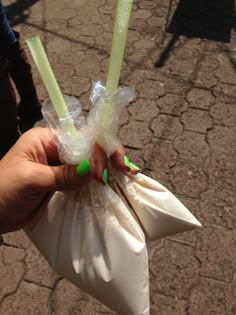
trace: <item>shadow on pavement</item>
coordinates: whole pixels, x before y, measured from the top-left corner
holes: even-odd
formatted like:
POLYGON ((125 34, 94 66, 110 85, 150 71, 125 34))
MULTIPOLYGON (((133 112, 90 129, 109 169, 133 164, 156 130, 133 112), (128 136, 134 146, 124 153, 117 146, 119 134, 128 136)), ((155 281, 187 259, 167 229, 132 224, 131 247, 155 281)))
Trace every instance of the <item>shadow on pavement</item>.
POLYGON ((235 0, 180 0, 177 8, 166 30, 166 32, 173 34, 172 38, 160 58, 156 63, 156 67, 161 67, 167 59, 172 48, 180 35, 183 35, 189 38, 199 38, 226 43, 230 42, 232 31, 236 29, 235 4, 235 0))
POLYGON ((18 0, 10 5, 4 6, 6 13, 12 27, 24 22, 28 17, 29 16, 29 12, 25 11, 27 10, 33 5, 40 0, 18 0))

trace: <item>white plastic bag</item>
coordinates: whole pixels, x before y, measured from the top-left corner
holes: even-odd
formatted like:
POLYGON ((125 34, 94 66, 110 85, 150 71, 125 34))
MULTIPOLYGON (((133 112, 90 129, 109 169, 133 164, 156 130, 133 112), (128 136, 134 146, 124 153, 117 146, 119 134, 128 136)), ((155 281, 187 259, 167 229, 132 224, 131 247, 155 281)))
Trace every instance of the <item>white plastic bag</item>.
POLYGON ((121 174, 116 174, 116 184, 119 185, 121 192, 120 197, 125 196, 131 206, 134 210, 140 222, 147 239, 148 240, 154 240, 174 234, 190 230, 202 226, 199 222, 186 208, 169 190, 156 181, 142 174, 138 174, 135 176, 125 176, 121 174))
MULTIPOLYGON (((121 174, 116 171, 110 171, 110 186, 91 181, 83 190, 69 193, 55 192, 43 206, 39 217, 25 230, 30 238, 53 267, 55 271, 121 315, 149 315, 149 284, 148 259, 145 238, 152 240, 172 234, 192 229, 201 225, 176 197, 165 188, 157 182, 142 174, 134 176, 121 174)), ((84 159, 90 157, 94 143, 98 142, 109 155, 116 149, 119 143, 117 136, 118 119, 119 113, 123 105, 131 101, 135 96, 133 88, 119 88, 117 92, 109 96, 100 82, 95 82, 91 96, 92 107, 88 117, 84 116, 77 100, 73 98, 66 98, 70 114, 79 130, 78 134, 67 133, 63 127, 68 117, 58 120, 49 101, 43 106, 43 114, 57 138, 61 161, 72 164, 77 164, 84 159)))
POLYGON ((39 250, 48 261, 56 272, 120 314, 131 315, 149 315, 149 287, 148 258, 144 235, 132 211, 110 187, 93 181, 84 189, 75 193, 68 193, 56 192, 43 206, 40 218, 27 229, 27 234, 39 250))

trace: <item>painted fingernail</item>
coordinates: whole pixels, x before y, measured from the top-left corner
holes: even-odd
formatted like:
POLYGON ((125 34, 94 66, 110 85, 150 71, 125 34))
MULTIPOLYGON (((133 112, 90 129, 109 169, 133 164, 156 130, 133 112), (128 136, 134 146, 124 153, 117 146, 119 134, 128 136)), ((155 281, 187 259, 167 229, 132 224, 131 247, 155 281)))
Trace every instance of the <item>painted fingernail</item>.
POLYGON ((131 167, 136 170, 139 171, 141 171, 141 169, 135 164, 131 162, 130 163, 130 167, 131 167))
POLYGON ((128 157, 126 156, 124 156, 124 162, 125 164, 129 169, 132 168, 138 171, 141 171, 141 169, 135 164, 129 161, 128 157))
POLYGON ((124 156, 124 162, 127 167, 130 168, 130 162, 127 156, 124 156))
POLYGON ((91 168, 89 159, 85 159, 87 160, 83 160, 76 168, 76 171, 79 176, 83 176, 89 174, 91 172, 91 168))
POLYGON ((104 169, 103 174, 103 180, 104 184, 107 184, 108 180, 108 170, 106 169, 104 169))

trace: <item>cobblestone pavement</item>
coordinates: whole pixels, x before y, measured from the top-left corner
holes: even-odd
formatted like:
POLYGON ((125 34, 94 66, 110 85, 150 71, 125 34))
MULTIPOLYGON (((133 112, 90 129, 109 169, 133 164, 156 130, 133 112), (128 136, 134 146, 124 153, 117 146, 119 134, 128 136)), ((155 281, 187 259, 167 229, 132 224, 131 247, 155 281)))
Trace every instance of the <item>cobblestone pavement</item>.
MULTIPOLYGON (((141 167, 144 173, 150 175, 174 192, 203 224, 202 229, 166 238, 149 244, 151 299, 152 315, 172 315, 176 314, 195 315, 236 315, 236 202, 235 198, 236 186, 236 78, 235 74, 236 60, 236 42, 234 8, 234 0, 214 1, 134 0, 133 10, 121 79, 121 85, 135 84, 137 91, 137 100, 124 110, 121 121, 120 136, 127 149, 129 157, 141 167)), ((22 34, 23 39, 39 33, 46 49, 49 59, 63 92, 79 97, 85 110, 89 108, 89 94, 92 80, 105 80, 106 76, 113 27, 115 0, 97 0, 17 1, 5 0, 11 21, 22 34)), ((0 314, 43 314, 77 314, 88 315, 115 314, 54 273, 22 231, 4 236, 4 243, 0 248, 0 276, 1 280, 0 295, 0 314)), ((38 73, 34 71, 38 91, 42 101, 47 97, 38 73)))

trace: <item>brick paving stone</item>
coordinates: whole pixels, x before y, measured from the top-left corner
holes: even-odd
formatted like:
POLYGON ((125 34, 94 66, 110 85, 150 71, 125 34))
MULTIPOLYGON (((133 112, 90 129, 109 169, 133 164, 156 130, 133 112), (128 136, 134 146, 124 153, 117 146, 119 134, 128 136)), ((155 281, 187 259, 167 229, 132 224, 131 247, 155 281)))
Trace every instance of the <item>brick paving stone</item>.
POLYGON ((31 243, 26 234, 21 230, 16 232, 5 234, 4 237, 4 243, 9 246, 15 247, 23 249, 27 249, 31 243))
POLYGON ((210 129, 213 125, 212 119, 206 111, 195 109, 190 108, 187 112, 183 113, 182 118, 181 120, 184 126, 184 130, 188 130, 197 132, 206 133, 208 129, 210 129))
POLYGON ((207 178, 203 171, 202 170, 200 165, 198 164, 188 163, 183 161, 179 161, 173 169, 171 176, 171 181, 175 188, 175 192, 183 196, 185 196, 195 198, 199 198, 200 194, 206 189, 207 185, 207 178))
POLYGON ((229 283, 219 281, 212 279, 202 278, 199 284, 193 288, 189 301, 189 306, 187 314, 196 315, 221 315, 225 314, 230 315, 234 315, 236 312, 236 302, 235 298, 232 294, 232 285, 229 283))
POLYGON ((214 87, 213 92, 214 96, 216 96, 217 100, 218 101, 226 103, 235 104, 236 98, 236 86, 222 83, 219 83, 214 87))
POLYGON ((54 53, 61 54, 65 52, 70 50, 72 45, 70 41, 64 40, 62 42, 62 39, 58 37, 50 35, 50 40, 47 46, 47 49, 54 53))
POLYGON ((50 288, 53 288, 55 282, 58 277, 59 276, 56 276, 52 269, 48 264, 44 257, 38 251, 32 243, 31 245, 28 249, 24 260, 26 269, 26 274, 25 272, 24 278, 26 281, 50 288))
POLYGON ((236 146, 232 145, 235 141, 236 137, 236 131, 234 128, 230 128, 228 127, 215 125, 213 129, 209 131, 207 137, 210 148, 212 149, 214 153, 221 154, 225 154, 229 156, 235 156, 236 152, 236 146))
POLYGON ((178 314, 180 315, 185 314, 185 310, 187 305, 187 302, 179 299, 175 297, 173 298, 159 294, 154 292, 152 295, 151 305, 152 305, 151 311, 151 315, 156 315, 154 314, 163 315, 174 315, 178 314))
POLYGON ((208 278, 212 278, 223 281, 228 282, 232 281, 235 270, 235 266, 236 252, 232 250, 236 240, 236 235, 234 231, 221 228, 206 228, 202 230, 202 231, 197 240, 195 253, 195 257, 200 261, 201 265, 200 271, 200 275, 208 278))
POLYGON ((201 195, 201 200, 200 207, 199 211, 204 219, 205 224, 213 226, 214 225, 222 226, 231 229, 236 229, 236 218, 235 205, 236 200, 235 191, 228 190, 223 187, 217 187, 212 186, 205 191, 201 195))
POLYGON ((59 18, 54 18, 53 20, 49 21, 47 21, 47 29, 51 31, 52 32, 57 32, 62 30, 66 28, 67 26, 67 21, 65 19, 59 18))
POLYGON ((181 136, 177 137, 174 142, 174 147, 178 152, 181 159, 199 163, 203 163, 209 158, 210 154, 210 152, 208 144, 207 144, 205 135, 204 135, 190 131, 184 131, 181 136))
POLYGON ((140 19, 145 20, 150 18, 151 17, 151 13, 150 10, 142 9, 138 9, 140 10, 135 10, 133 16, 132 14, 132 19, 140 19))
POLYGON ((177 158, 177 154, 175 150, 173 148, 173 143, 161 140, 151 144, 145 146, 144 155, 145 164, 146 168, 147 168, 154 171, 158 173, 158 175, 163 172, 168 174, 170 171, 171 167, 172 167, 176 164, 177 158))
POLYGON ((110 48, 110 45, 112 37, 110 32, 106 31, 108 32, 104 32, 99 36, 95 38, 91 38, 91 40, 95 41, 95 45, 93 46, 95 46, 99 49, 106 50, 107 52, 110 48))
POLYGON ((128 55, 126 59, 125 57, 125 60, 129 65, 134 67, 135 66, 139 65, 139 67, 146 67, 148 68, 153 66, 152 58, 150 61, 149 58, 143 58, 143 51, 145 48, 145 55, 150 55, 150 51, 151 52, 155 51, 155 53, 158 53, 159 49, 158 51, 156 48, 155 38, 149 35, 142 38, 138 39, 134 42, 132 46, 127 48, 127 53, 128 55))
POLYGON ((154 134, 154 136, 160 138, 172 141, 182 133, 183 126, 180 122, 179 118, 171 116, 171 115, 160 114, 157 118, 154 119, 151 125, 151 129, 153 130, 154 134))
POLYGON ((76 68, 76 73, 80 79, 80 77, 86 77, 84 78, 90 77, 95 79, 93 80, 98 80, 100 76, 99 75, 101 70, 100 66, 95 59, 94 61, 91 60, 87 60, 78 64, 78 65, 76 68))
POLYGON ((67 78, 67 80, 62 82, 63 89, 68 95, 72 95, 79 98, 79 100, 84 109, 89 109, 91 104, 90 103, 89 101, 84 104, 81 102, 81 98, 86 92, 90 93, 91 89, 91 84, 93 83, 86 78, 76 76, 75 74, 73 77, 67 78))
POLYGON ((94 315, 104 314, 115 315, 115 313, 111 311, 107 308, 103 306, 93 298, 89 296, 76 287, 74 285, 63 279, 58 281, 56 286, 51 297, 50 296, 49 304, 52 312, 58 315, 70 314, 74 314, 87 315, 87 314, 94 315))
POLYGON ((169 70, 172 75, 178 75, 178 76, 190 78, 193 73, 194 73, 196 65, 197 65, 197 52, 195 52, 195 57, 193 56, 186 58, 186 56, 179 56, 178 58, 178 55, 174 57, 167 63, 166 64, 169 70))
MULTIPOLYGON (((148 27, 152 26, 153 27, 154 25, 155 29, 160 28, 162 28, 165 23, 166 18, 164 17, 166 16, 161 16, 160 12, 159 11, 159 16, 151 16, 147 21, 150 26, 148 27)), ((166 10, 165 11, 166 13, 166 10)))
POLYGON ((223 125, 229 127, 235 127, 236 125, 236 106, 232 104, 226 104, 222 102, 218 102, 213 106, 211 107, 210 112, 215 124, 218 124, 223 125))
POLYGON ((138 122, 131 121, 130 123, 122 127, 119 134, 123 144, 130 147, 142 149, 144 145, 150 143, 151 141, 152 133, 149 129, 148 123, 144 122, 138 122))
POLYGON ((219 64, 218 60, 217 59, 214 55, 210 54, 201 54, 199 58, 199 62, 196 64, 195 69, 195 73, 193 76, 192 81, 195 87, 199 87, 207 89, 213 88, 217 83, 218 81, 214 74, 214 71, 218 68, 219 64))
POLYGON ((152 1, 145 0, 143 1, 139 1, 139 4, 138 4, 140 8, 151 9, 155 8, 157 5, 157 4, 152 2, 152 1))
POLYGON ((4 297, 4 296, 8 295, 12 293, 17 289, 18 285, 22 278, 25 272, 24 259, 25 253, 23 249, 16 248, 2 245, 0 248, 0 277, 1 281, 0 292, 0 301, 2 301, 4 297))
POLYGON ((178 116, 183 112, 184 112, 188 109, 188 105, 184 98, 182 96, 170 94, 168 92, 167 94, 159 99, 157 103, 160 108, 160 112, 165 114, 169 114, 173 115, 178 116))
POLYGON ((137 89, 140 94, 140 97, 144 97, 147 95, 149 95, 149 99, 153 99, 155 100, 164 95, 165 93, 164 83, 152 80, 144 80, 146 81, 139 84, 137 84, 137 89))
POLYGON ((150 112, 152 112, 152 118, 157 116, 159 112, 159 108, 157 106, 155 101, 154 100, 150 100, 139 98, 136 101, 128 107, 128 110, 131 114, 131 118, 132 118, 138 121, 149 121, 150 117, 150 112))
POLYGON ((234 272, 234 273, 232 284, 233 290, 233 294, 236 298, 236 272, 234 272))
POLYGON ((208 110, 212 104, 214 104, 215 99, 211 92, 206 90, 194 88, 195 89, 193 89, 187 93, 186 98, 186 99, 189 103, 191 108, 192 107, 194 108, 208 110))
POLYGON ((58 79, 57 80, 60 86, 62 86, 63 83, 69 80, 75 75, 75 70, 74 72, 73 66, 64 64, 62 65, 60 65, 54 66, 54 71, 55 75, 58 79))
POLYGON ((120 114, 119 123, 120 126, 127 125, 130 119, 130 115, 127 107, 126 107, 123 109, 122 110, 120 114))
POLYGON ((206 162, 205 168, 205 172, 207 172, 209 180, 209 184, 210 183, 219 188, 229 189, 230 190, 235 191, 236 187, 236 182, 235 178, 236 170, 236 164, 235 157, 225 156, 214 154, 209 160, 207 164, 206 162))
POLYGON ((215 75, 221 83, 224 83, 232 85, 236 85, 236 80, 235 71, 231 66, 229 63, 228 66, 224 65, 225 66, 221 66, 216 70, 215 75))
POLYGON ((9 315, 15 314, 42 315, 51 315, 51 313, 48 302, 50 291, 49 289, 35 285, 35 284, 22 281, 20 285, 15 294, 7 296, 3 301, 0 306, 0 314, 9 315))
POLYGON ((185 95, 186 92, 189 91, 189 90, 191 86, 189 81, 182 77, 175 77, 169 76, 165 78, 164 83, 165 90, 170 93, 180 95, 185 95))
POLYGON ((199 279, 199 269, 200 265, 198 261, 194 256, 192 247, 165 240, 165 246, 157 251, 155 253, 150 261, 150 270, 153 275, 155 275, 155 279, 152 283, 153 289, 155 292, 160 293, 180 299, 184 299, 188 298, 189 294, 189 290, 198 283, 199 279), (168 264, 166 263, 168 260, 168 264))

